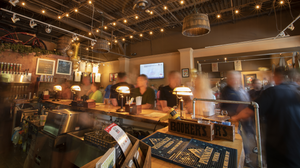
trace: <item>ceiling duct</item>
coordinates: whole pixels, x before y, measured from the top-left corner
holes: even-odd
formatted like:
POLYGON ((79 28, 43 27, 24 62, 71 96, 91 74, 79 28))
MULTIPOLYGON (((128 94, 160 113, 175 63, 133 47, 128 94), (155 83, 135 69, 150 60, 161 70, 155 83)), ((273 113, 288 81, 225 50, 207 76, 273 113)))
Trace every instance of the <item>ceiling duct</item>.
POLYGON ((94 51, 103 52, 101 53, 106 53, 110 52, 110 46, 107 40, 101 39, 99 40, 97 40, 97 42, 94 47, 94 51))
POLYGON ((200 13, 196 13, 185 17, 183 21, 183 25, 182 32, 183 35, 189 37, 198 37, 204 35, 209 34, 210 30, 211 30, 210 27, 209 19, 207 14, 200 13))

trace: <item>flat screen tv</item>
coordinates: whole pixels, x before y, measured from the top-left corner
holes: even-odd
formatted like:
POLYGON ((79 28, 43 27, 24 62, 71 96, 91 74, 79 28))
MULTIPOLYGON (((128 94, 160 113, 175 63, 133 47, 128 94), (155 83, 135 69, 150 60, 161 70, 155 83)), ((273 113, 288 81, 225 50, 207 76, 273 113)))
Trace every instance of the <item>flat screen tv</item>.
POLYGON ((162 62, 160 63, 143 64, 140 64, 140 74, 144 74, 147 75, 148 79, 163 79, 164 77, 164 63, 162 62))

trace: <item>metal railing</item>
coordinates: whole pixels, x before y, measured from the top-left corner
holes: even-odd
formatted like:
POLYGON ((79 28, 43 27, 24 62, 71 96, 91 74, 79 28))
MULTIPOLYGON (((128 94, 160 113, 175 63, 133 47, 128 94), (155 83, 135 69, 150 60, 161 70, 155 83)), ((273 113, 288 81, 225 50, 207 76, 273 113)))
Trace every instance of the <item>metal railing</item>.
POLYGON ((194 98, 193 101, 193 116, 191 117, 195 118, 195 102, 198 101, 216 102, 219 103, 237 104, 252 105, 254 107, 255 113, 255 117, 256 133, 258 153, 258 164, 259 168, 262 168, 262 157, 261 140, 261 136, 259 118, 259 105, 255 102, 236 101, 222 100, 206 99, 202 99, 194 98))

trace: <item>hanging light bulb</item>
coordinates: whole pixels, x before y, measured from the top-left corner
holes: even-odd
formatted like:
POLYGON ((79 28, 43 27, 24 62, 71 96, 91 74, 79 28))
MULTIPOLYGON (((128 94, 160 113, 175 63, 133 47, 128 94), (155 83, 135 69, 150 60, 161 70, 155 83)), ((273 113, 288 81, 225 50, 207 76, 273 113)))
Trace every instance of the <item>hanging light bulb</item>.
POLYGON ((25 6, 25 2, 22 2, 22 5, 25 6))
POLYGON ((45 10, 42 10, 43 15, 45 12, 45 10))
POLYGON ((140 34, 140 37, 143 37, 143 34, 140 34))
POLYGON ((125 41, 125 38, 123 38, 122 41, 125 41))
POLYGON ((18 0, 9 0, 9 3, 13 5, 13 6, 17 6, 15 5, 20 1, 18 0))
POLYGON ((151 35, 154 33, 151 31, 148 33, 151 35))
POLYGON ((91 41, 91 46, 93 47, 96 43, 96 41, 91 41))
POLYGON ((153 13, 153 11, 150 11, 150 15, 154 14, 153 13))
POLYGON ((284 0, 282 0, 279 2, 282 6, 284 4, 284 0))
POLYGON ((30 24, 29 24, 31 28, 33 28, 37 25, 32 18, 30 21, 30 24))
POLYGON ((256 9, 260 9, 260 5, 256 5, 256 9))
POLYGON ((136 15, 135 18, 136 19, 140 18, 136 15))
POLYGON ((122 22, 127 23, 127 20, 126 19, 122 22))
POLYGON ((181 0, 180 3, 182 6, 184 4, 184 0, 181 0))
POLYGON ((58 19, 61 19, 61 16, 58 16, 58 19))
POLYGON ((131 40, 133 37, 131 34, 130 36, 131 40))
POLYGON ((111 23, 114 25, 112 26, 116 26, 116 22, 111 23))
POLYGON ((69 14, 67 12, 66 17, 69 17, 69 14))
POLYGON ((107 29, 107 26, 104 26, 104 29, 107 29))
POLYGON ((289 28, 292 32, 295 28, 294 26, 295 25, 291 24, 288 26, 288 30, 289 28))
POLYGON ((164 6, 164 10, 167 10, 168 9, 167 6, 164 6))
POLYGON ((77 12, 78 12, 78 9, 76 7, 74 11, 77 12))
POLYGON ((96 32, 98 33, 99 31, 97 28, 96 32))
POLYGON ((162 27, 160 31, 163 32, 164 32, 164 29, 162 27))
POLYGON ((47 33, 51 33, 52 29, 53 28, 49 25, 47 25, 45 29, 46 34, 47 33))
POLYGON ((235 10, 235 13, 238 14, 239 12, 239 10, 235 10))
POLYGON ((89 50, 88 46, 86 49, 87 50, 89 50))
POLYGON ((92 1, 90 0, 87 2, 90 4, 92 4, 92 1))
POLYGON ((222 16, 219 14, 218 13, 217 18, 220 18, 222 16))
POLYGON ((118 43, 118 41, 116 40, 113 42, 118 43))
POLYGON ((89 35, 91 35, 91 32, 89 32, 89 35))
POLYGON ((110 41, 109 43, 108 41, 108 45, 111 45, 110 41))
POLYGON ((12 18, 11 19, 13 23, 17 23, 15 22, 20 21, 20 19, 16 17, 16 14, 14 13, 12 18))

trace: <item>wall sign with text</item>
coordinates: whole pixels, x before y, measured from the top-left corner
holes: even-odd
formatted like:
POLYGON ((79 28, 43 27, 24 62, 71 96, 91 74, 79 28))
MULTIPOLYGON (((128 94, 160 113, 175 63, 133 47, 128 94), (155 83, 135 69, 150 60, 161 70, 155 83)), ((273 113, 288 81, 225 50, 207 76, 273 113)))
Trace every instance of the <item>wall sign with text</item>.
POLYGON ((37 60, 36 75, 52 75, 52 76, 54 75, 55 67, 55 60, 44 59, 38 58, 37 60))

